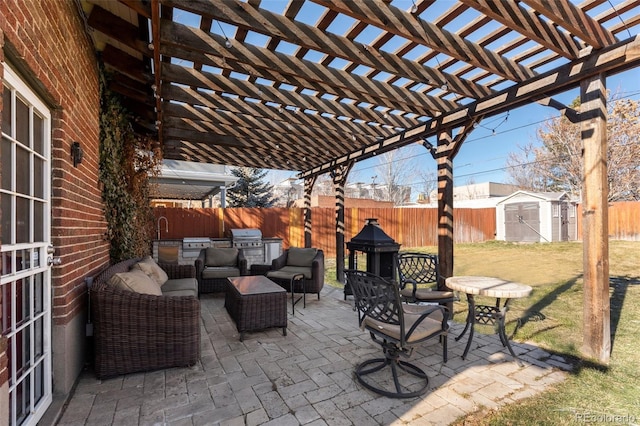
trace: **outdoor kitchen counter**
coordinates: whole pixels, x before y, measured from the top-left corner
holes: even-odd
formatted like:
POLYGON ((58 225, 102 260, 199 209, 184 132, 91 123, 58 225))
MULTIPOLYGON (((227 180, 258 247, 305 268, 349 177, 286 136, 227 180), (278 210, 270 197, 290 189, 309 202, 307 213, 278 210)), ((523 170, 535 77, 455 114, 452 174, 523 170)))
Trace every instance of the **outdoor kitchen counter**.
MULTIPOLYGON (((153 240, 153 258, 157 261, 164 261, 170 263, 189 264, 193 264, 201 248, 210 247, 216 247, 221 248, 232 247, 232 238, 214 238, 202 237, 192 239, 201 241, 192 243, 193 253, 189 253, 187 247, 186 254, 184 245, 185 241, 181 238, 168 238, 157 240, 153 240)), ((261 238, 264 245, 265 255, 269 259, 277 257, 282 253, 282 239, 273 237, 261 238)))
POLYGON ((158 262, 162 257, 166 262, 170 256, 173 260, 168 263, 178 263, 182 265, 187 264, 193 264, 201 248, 208 247, 231 247, 231 239, 227 238, 214 238, 202 237, 197 239, 203 241, 192 244, 193 253, 189 253, 189 248, 185 252, 184 239, 169 239, 153 240, 153 258, 158 262))

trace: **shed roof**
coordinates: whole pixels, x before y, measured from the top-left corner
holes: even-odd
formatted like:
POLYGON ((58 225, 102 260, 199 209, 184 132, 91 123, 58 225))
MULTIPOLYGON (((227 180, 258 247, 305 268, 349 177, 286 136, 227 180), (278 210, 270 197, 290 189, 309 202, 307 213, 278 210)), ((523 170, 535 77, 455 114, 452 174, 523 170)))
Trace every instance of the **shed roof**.
POLYGON ((570 201, 570 196, 565 192, 534 192, 522 190, 519 190, 499 201, 496 205, 504 204, 508 204, 515 201, 515 200, 524 196, 541 200, 542 201, 570 201))

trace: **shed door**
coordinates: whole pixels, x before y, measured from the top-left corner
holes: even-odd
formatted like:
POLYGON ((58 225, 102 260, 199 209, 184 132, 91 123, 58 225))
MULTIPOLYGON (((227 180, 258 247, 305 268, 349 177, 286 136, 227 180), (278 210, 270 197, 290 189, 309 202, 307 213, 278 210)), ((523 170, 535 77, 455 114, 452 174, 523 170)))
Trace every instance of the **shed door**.
POLYGON ((1 221, 2 233, 0 281, 0 290, 2 294, 0 309, 0 333, 8 337, 9 411, 9 425, 35 425, 52 401, 51 352, 51 274, 47 261, 48 247, 50 240, 50 113, 46 107, 5 63, 4 76, 2 122, 2 136, 0 150, 2 173, 0 188, 1 221))
POLYGON ((561 241, 569 241, 569 226, 568 207, 568 203, 564 202, 560 204, 560 214, 561 236, 561 241))
POLYGON ((522 203, 505 204, 505 240, 519 242, 536 242, 540 241, 540 223, 539 204, 535 202, 526 202, 522 203))

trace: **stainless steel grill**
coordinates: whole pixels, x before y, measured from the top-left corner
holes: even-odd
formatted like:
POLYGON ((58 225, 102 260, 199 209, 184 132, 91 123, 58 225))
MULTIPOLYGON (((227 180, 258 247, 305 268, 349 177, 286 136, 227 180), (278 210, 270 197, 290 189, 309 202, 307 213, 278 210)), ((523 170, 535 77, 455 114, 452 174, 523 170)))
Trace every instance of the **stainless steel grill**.
POLYGON ((201 250, 201 249, 211 247, 211 242, 210 238, 206 237, 189 237, 187 238, 183 238, 182 247, 182 258, 197 258, 201 250))
POLYGON ((244 255, 247 260, 248 267, 254 264, 261 264, 265 262, 264 244, 262 240, 262 234, 260 229, 245 228, 247 229, 231 229, 230 232, 233 246, 242 249, 244 255))

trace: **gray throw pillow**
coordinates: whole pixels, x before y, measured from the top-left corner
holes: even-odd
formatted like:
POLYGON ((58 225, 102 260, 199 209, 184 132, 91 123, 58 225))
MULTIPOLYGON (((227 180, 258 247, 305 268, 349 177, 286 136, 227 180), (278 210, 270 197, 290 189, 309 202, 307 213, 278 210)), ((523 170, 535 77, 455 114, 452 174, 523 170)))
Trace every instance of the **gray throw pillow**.
POLYGON ((207 248, 205 258, 205 265, 210 267, 231 266, 235 266, 237 263, 237 259, 239 251, 237 248, 207 248))
POLYGON ((288 252, 287 259, 287 266, 301 266, 308 267, 312 265, 313 260, 317 253, 317 248, 302 248, 290 247, 288 252))

